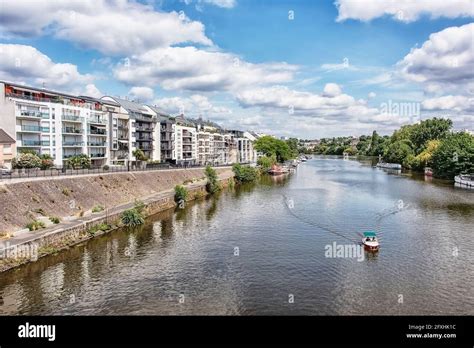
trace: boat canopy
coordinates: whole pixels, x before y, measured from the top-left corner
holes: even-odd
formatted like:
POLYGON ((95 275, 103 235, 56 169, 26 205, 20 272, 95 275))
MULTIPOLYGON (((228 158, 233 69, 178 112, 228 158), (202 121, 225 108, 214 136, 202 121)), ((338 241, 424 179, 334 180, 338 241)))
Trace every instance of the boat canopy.
POLYGON ((363 233, 364 237, 376 237, 376 233, 372 231, 366 231, 363 233))

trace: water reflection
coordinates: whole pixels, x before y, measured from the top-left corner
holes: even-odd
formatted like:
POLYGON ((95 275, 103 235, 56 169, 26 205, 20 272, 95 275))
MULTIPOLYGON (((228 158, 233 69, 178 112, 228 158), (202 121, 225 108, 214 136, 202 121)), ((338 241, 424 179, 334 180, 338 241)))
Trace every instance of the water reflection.
POLYGON ((5 299, 0 308, 1 314, 235 314, 474 314, 473 289, 474 241, 471 234, 474 221, 474 198, 472 191, 458 189, 442 181, 427 182, 415 174, 390 175, 372 166, 372 160, 357 161, 332 158, 317 158, 300 165, 295 173, 280 177, 262 176, 258 183, 238 185, 215 196, 187 203, 185 209, 170 209, 148 219, 144 225, 134 229, 123 229, 13 271, 0 274, 0 294, 5 299), (327 259, 324 254, 325 244, 360 242, 360 232, 375 229, 382 243, 379 253, 366 253, 363 262, 348 258, 327 259), (289 293, 295 294, 296 302, 290 306, 287 302, 289 293), (404 294, 404 305, 398 303, 398 294, 404 294), (287 204, 288 198, 294 202, 291 208, 287 204), (398 201, 403 201, 403 210, 398 207, 398 201), (182 294, 185 299, 184 303, 178 302, 182 294), (238 247, 238 257, 233 251, 238 247))

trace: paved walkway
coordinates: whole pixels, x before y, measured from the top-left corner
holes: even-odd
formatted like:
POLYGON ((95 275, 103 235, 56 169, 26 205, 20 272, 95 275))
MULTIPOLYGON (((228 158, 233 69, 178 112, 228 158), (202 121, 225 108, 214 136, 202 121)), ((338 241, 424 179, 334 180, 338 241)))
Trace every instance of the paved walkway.
MULTIPOLYGON (((6 248, 9 248, 39 239, 46 235, 56 233, 71 228, 80 226, 87 222, 89 222, 103 218, 109 215, 113 215, 134 207, 135 202, 130 202, 128 203, 109 208, 99 213, 95 213, 85 217, 79 217, 68 221, 64 221, 59 224, 37 231, 28 231, 22 232, 7 240, 0 241, 0 252, 6 248)), ((174 188, 140 198, 146 204, 152 203, 161 199, 174 196, 174 188)), ((192 189, 204 186, 208 180, 204 179, 196 182, 185 185, 182 185, 189 189, 192 189)), ((233 176, 232 172, 219 174, 219 180, 225 180, 233 176)))

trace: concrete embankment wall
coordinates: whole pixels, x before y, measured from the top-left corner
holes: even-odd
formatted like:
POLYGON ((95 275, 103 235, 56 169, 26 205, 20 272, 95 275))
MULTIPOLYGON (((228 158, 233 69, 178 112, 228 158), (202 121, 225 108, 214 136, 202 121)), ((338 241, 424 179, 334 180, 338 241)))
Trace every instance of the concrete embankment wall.
MULTIPOLYGON (((143 200, 145 206, 144 215, 149 216, 164 210, 175 207, 173 187, 177 184, 181 184, 186 181, 203 178, 203 169, 194 169, 183 171, 123 174, 112 174, 122 176, 118 178, 104 178, 99 180, 113 181, 117 184, 112 188, 98 184, 96 192, 90 192, 91 196, 80 196, 81 201, 84 207, 93 205, 88 200, 93 198, 97 199, 110 196, 111 192, 117 191, 117 198, 108 202, 110 209, 97 215, 93 214, 64 223, 36 233, 28 233, 28 236, 19 236, 2 242, 2 249, 0 255, 0 273, 7 270, 38 259, 38 258, 72 246, 113 230, 121 225, 120 218, 123 211, 134 206, 129 202, 135 199, 143 200), (91 228, 103 223, 110 225, 111 229, 104 231, 97 231, 90 234, 91 228), (159 182, 162 189, 158 190, 158 183, 150 192, 146 189, 154 182, 159 182), (111 207, 112 202, 116 202, 115 207, 111 207)), ((186 185, 189 193, 188 201, 206 195, 205 180, 200 180, 195 183, 186 185)), ((222 188, 226 186, 229 178, 233 176, 232 171, 228 168, 219 168, 218 173, 222 188)), ((77 180, 83 184, 85 179, 95 182, 95 178, 76 178, 71 180, 77 180)), ((73 191, 79 183, 67 181, 73 191)), ((66 183, 61 180, 62 185, 66 183)))
MULTIPOLYGON (((99 205, 109 208, 164 191, 171 189, 176 185, 185 182, 204 178, 204 169, 179 169, 175 170, 120 173, 49 179, 37 181, 10 183, 6 181, 0 184, 0 233, 10 233, 23 228, 30 222, 42 215, 47 216, 57 216, 63 220, 72 217, 86 216, 94 206, 99 205)), ((216 172, 221 173, 231 170, 228 168, 219 168, 216 172)))

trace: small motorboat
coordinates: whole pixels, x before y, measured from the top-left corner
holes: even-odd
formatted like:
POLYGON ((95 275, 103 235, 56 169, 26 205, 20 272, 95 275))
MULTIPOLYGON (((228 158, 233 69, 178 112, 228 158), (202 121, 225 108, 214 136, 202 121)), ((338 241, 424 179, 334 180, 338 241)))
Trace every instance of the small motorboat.
POLYGON ((379 242, 377 238, 376 233, 372 231, 367 231, 363 233, 363 235, 362 242, 366 249, 368 250, 375 251, 379 249, 379 242))
POLYGON ((425 167, 424 170, 424 175, 427 176, 433 176, 433 170, 431 168, 427 167, 425 167))
POLYGON ((455 176, 455 183, 456 183, 462 186, 474 187, 474 174, 469 175, 463 174, 459 174, 461 175, 455 176))

